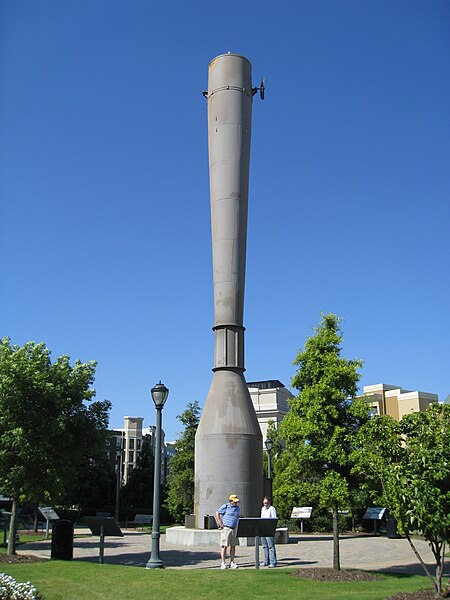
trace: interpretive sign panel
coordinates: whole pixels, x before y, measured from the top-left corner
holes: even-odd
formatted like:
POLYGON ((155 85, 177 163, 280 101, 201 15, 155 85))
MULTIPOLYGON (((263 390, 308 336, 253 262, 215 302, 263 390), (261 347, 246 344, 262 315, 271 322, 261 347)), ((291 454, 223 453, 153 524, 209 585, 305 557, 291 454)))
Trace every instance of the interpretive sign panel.
POLYGON ((312 514, 313 507, 309 507, 307 506, 305 507, 293 507, 291 514, 291 518, 294 519, 307 519, 311 517, 311 512, 312 514))
POLYGON ((100 544, 99 561, 102 565, 104 561, 104 540, 105 536, 122 536, 124 535, 115 519, 112 517, 90 517, 86 516, 84 520, 90 529, 93 535, 97 535, 100 536, 100 544))
POLYGON ((383 517, 386 510, 385 508, 377 507, 369 507, 371 508, 367 508, 364 514, 363 519, 374 520, 381 520, 383 517))
POLYGON ((43 516, 47 521, 58 520, 59 518, 58 514, 55 511, 52 507, 39 507, 39 510, 43 516))
POLYGON ((59 517, 52 507, 39 507, 39 510, 45 519, 46 521, 46 528, 45 539, 48 539, 49 535, 49 525, 50 521, 54 521, 59 520, 59 517))
POLYGON ((84 520, 91 530, 93 535, 102 535, 102 527, 103 529, 103 536, 119 536, 123 537, 124 535, 115 519, 112 517, 91 517, 85 516, 84 520))
POLYGON ((255 537, 255 568, 259 570, 259 537, 274 537, 278 520, 279 519, 253 518, 240 518, 238 522, 237 537, 255 537))

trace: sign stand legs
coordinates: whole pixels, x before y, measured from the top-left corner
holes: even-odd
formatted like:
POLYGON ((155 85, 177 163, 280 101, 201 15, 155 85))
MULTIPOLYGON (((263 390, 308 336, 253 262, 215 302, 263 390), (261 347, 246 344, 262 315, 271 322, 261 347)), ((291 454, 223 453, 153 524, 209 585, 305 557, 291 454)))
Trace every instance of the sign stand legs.
POLYGON ((105 526, 101 525, 100 530, 100 546, 99 563, 102 564, 104 563, 104 544, 105 538, 104 531, 104 527, 105 526))
POLYGON ((259 569, 260 566, 259 561, 259 547, 260 541, 259 532, 259 528, 260 527, 256 526, 255 531, 255 569, 259 569))

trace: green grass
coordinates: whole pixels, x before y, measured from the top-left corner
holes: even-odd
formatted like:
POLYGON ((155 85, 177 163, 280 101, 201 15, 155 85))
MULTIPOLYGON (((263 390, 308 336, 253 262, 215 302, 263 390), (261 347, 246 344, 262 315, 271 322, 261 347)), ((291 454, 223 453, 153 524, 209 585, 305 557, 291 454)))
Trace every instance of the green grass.
POLYGON ((20 581, 31 581, 46 600, 110 600, 114 598, 130 598, 137 600, 152 598, 165 599, 201 600, 238 598, 242 600, 258 598, 282 598, 288 600, 303 598, 309 600, 339 599, 368 600, 381 600, 402 591, 411 591, 429 586, 428 579, 420 576, 405 576, 383 575, 379 581, 346 583, 330 583, 313 581, 289 576, 295 569, 258 570, 244 569, 229 571, 192 569, 186 570, 174 569, 148 570, 143 568, 81 562, 50 561, 40 563, 22 564, 0 564, 0 569, 20 581))
MULTIPOLYGON (((41 533, 37 534, 24 534, 20 533, 20 541, 15 545, 19 549, 22 544, 30 542, 34 542, 41 541, 45 539, 45 534, 41 533)), ((3 535, 2 533, 0 544, 0 553, 6 553, 7 547, 3 543, 3 535)))

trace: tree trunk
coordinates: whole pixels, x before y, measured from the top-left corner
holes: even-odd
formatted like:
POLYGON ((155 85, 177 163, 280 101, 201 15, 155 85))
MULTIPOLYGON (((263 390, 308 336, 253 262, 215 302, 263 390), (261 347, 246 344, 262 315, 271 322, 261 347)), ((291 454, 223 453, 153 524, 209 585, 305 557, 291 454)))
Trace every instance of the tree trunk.
POLYGON ((34 533, 38 533, 39 507, 36 505, 34 509, 34 522, 33 527, 34 533))
POLYGON ((441 597, 442 591, 442 578, 444 570, 445 554, 445 541, 443 540, 429 542, 431 547, 434 555, 436 564, 435 579, 435 597, 437 598, 441 597))
POLYGON ((435 579, 433 577, 416 548, 408 532, 405 532, 405 535, 414 553, 419 561, 425 572, 427 576, 430 580, 432 583, 434 588, 436 589, 435 579))
POLYGON ((12 504, 12 513, 9 526, 9 532, 7 550, 8 555, 16 555, 16 543, 17 523, 18 501, 18 497, 13 497, 12 504))
POLYGON ((334 506, 332 510, 333 524, 333 569, 340 570, 340 563, 339 542, 338 517, 337 506, 334 506))

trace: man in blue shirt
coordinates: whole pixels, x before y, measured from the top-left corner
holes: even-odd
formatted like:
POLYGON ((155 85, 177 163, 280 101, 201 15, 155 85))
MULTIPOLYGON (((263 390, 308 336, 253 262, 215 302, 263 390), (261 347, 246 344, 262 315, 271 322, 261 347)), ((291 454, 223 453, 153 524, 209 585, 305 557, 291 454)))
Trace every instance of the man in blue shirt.
POLYGON ((218 508, 216 512, 216 519, 219 527, 222 531, 220 540, 221 546, 221 570, 226 568, 225 560, 227 547, 230 546, 230 568, 236 569, 238 566, 235 562, 235 547, 239 542, 236 536, 237 527, 240 514, 239 499, 235 494, 231 494, 228 499, 229 501, 218 508))

